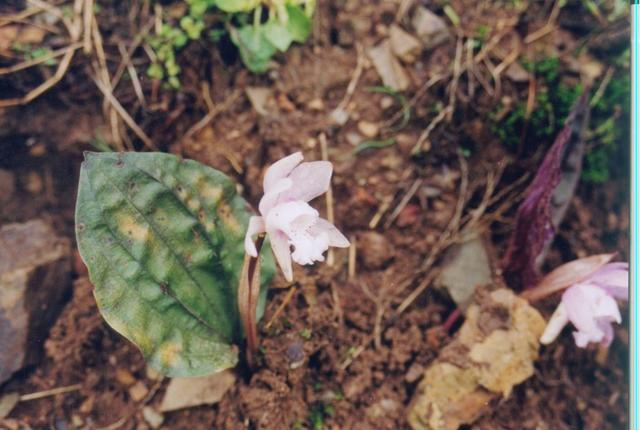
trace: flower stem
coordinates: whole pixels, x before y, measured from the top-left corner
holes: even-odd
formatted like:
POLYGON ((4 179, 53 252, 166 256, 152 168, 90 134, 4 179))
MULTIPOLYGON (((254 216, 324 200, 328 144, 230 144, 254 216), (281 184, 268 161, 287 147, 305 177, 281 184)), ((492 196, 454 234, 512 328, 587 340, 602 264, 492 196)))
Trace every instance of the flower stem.
POLYGON ((257 351, 258 345, 257 318, 257 305, 260 289, 260 272, 259 255, 264 239, 264 235, 260 235, 256 242, 256 248, 258 252, 258 257, 252 257, 245 253, 245 255, 243 267, 238 288, 238 307, 247 342, 246 356, 249 367, 253 369, 253 359, 257 351))

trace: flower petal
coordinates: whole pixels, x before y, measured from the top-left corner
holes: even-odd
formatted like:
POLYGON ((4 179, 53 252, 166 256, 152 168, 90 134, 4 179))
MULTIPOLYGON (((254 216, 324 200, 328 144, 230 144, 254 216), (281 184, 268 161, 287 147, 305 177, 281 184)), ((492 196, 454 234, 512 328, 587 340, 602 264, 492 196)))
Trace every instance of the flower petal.
POLYGON ((290 201, 292 202, 281 203, 272 208, 268 213, 265 220, 268 231, 273 230, 279 230, 289 235, 292 223, 300 216, 307 215, 317 218, 319 216, 318 212, 307 203, 300 201, 290 201))
POLYGON ((301 152, 297 152, 279 160, 273 164, 267 169, 263 182, 263 186, 265 193, 269 193, 278 180, 287 177, 292 171, 304 158, 301 152))
POLYGON ((315 235, 325 231, 328 235, 329 241, 329 246, 345 248, 350 246, 350 243, 344 235, 332 224, 328 221, 322 218, 318 218, 315 224, 311 228, 311 233, 315 235))
POLYGON ((266 216, 269 211, 275 206, 281 193, 291 188, 293 181, 289 178, 283 178, 279 180, 272 186, 270 191, 265 193, 260 201, 259 206, 259 210, 262 215, 266 216))
POLYGON ((328 190, 330 183, 332 172, 332 164, 327 161, 316 161, 312 162, 304 162, 299 165, 289 174, 289 178, 293 181, 293 186, 287 191, 283 193, 280 198, 281 202, 287 201, 300 200, 307 202, 324 193, 328 190))
POLYGON ((248 228, 246 233, 244 242, 245 252, 249 255, 253 257, 257 257, 258 256, 256 247, 252 237, 254 235, 265 231, 265 224, 263 218, 259 216, 251 216, 249 220, 248 228))
POLYGON ((310 232, 310 227, 315 223, 318 218, 310 215, 304 215, 296 219, 296 220, 291 226, 288 234, 290 242, 294 247, 294 251, 291 256, 295 262, 302 265, 312 264, 316 261, 324 261, 323 253, 329 248, 329 238, 327 232, 321 232, 315 235, 310 232))
POLYGON ((555 340, 564 327, 569 321, 565 306, 561 301, 560 303, 549 320, 544 332, 539 340, 543 344, 549 344, 555 340))
POLYGON ((282 271, 286 280, 290 283, 293 279, 290 245, 287 236, 282 232, 278 230, 270 230, 268 232, 272 249, 274 253, 276 260, 282 271))
POLYGON ((568 318, 581 334, 576 339, 576 344, 579 337, 581 342, 585 339, 592 341, 600 341, 604 335, 598 325, 595 313, 598 299, 604 296, 608 297, 604 291, 598 288, 588 284, 576 284, 565 291, 562 297, 562 302, 566 308, 568 318))
POLYGON ((615 298, 628 300, 629 290, 628 292, 629 282, 628 263, 620 262, 610 263, 604 266, 591 276, 588 278, 587 282, 595 284, 602 288, 615 298))
POLYGON ((604 332, 604 336, 600 344, 606 347, 607 347, 612 343, 614 336, 614 331, 613 327, 611 323, 607 323, 601 322, 600 325, 601 330, 604 332))

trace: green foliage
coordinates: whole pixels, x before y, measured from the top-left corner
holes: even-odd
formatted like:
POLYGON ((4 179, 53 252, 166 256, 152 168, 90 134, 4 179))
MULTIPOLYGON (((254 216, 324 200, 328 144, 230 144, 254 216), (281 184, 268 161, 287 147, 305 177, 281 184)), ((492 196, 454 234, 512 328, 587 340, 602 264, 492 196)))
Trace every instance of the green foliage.
POLYGON ((151 79, 166 80, 170 86, 176 89, 180 87, 179 75, 180 69, 176 58, 178 53, 188 42, 202 39, 204 32, 212 42, 217 43, 228 30, 232 41, 239 50, 241 59, 250 70, 257 73, 265 72, 273 55, 278 51, 285 52, 293 42, 303 43, 310 34, 312 25, 313 1, 287 0, 283 2, 272 2, 264 0, 185 0, 188 6, 185 16, 177 17, 177 25, 164 22, 161 32, 149 38, 149 42, 156 54, 156 61, 147 69, 147 74, 151 79), (268 17, 265 21, 262 15, 263 5, 268 9, 268 17), (253 20, 248 18, 253 15, 253 20))
MULTIPOLYGON (((244 200, 236 194, 234 183, 220 172, 192 161, 161 153, 94 153, 88 152, 82 165, 76 209, 76 235, 80 253, 89 270, 89 274, 100 311, 107 322, 117 331, 139 347, 151 367, 169 376, 193 376, 211 373, 234 366, 237 361, 237 347, 232 345, 241 341, 243 335, 237 309, 237 286, 244 255, 243 238, 250 214, 244 200)), ((262 280, 265 284, 276 271, 273 260, 269 254, 262 262, 262 280)))
POLYGON ((288 4, 281 8, 278 8, 275 14, 271 14, 269 19, 265 22, 261 22, 259 14, 254 15, 254 23, 231 28, 231 40, 238 47, 242 60, 251 71, 258 73, 264 72, 268 69, 269 61, 277 51, 285 52, 293 41, 303 43, 310 34, 312 26, 311 18, 298 5, 288 4))
POLYGON ((358 154, 364 151, 371 149, 380 149, 388 147, 394 145, 397 141, 393 138, 387 138, 389 139, 377 140, 366 140, 360 143, 354 148, 353 153, 358 154))
MULTIPOLYGON (((12 50, 18 53, 22 54, 25 60, 36 60, 44 57, 48 55, 52 52, 49 48, 43 47, 35 47, 28 43, 23 43, 17 42, 12 45, 12 50)), ((56 59, 50 58, 45 60, 42 64, 50 66, 56 65, 57 63, 56 59)))
POLYGON ((313 334, 310 328, 305 328, 301 330, 300 330, 299 334, 302 338, 306 340, 310 340, 313 334))
MULTIPOLYGON (((573 103, 583 90, 580 84, 572 87, 560 82, 559 68, 560 64, 558 58, 548 58, 535 62, 524 62, 523 66, 538 77, 543 84, 538 90, 536 95, 535 106, 528 121, 526 143, 536 145, 541 142, 547 142, 552 140, 562 127, 573 103)), ((508 115, 499 122, 494 120, 492 131, 503 143, 509 146, 516 147, 520 142, 522 131, 525 127, 526 107, 524 101, 515 106, 508 115)))
POLYGON ((585 156, 582 178, 588 182, 597 183, 607 182, 614 172, 621 176, 626 175, 628 166, 627 142, 629 142, 630 118, 629 106, 630 82, 628 72, 623 71, 613 77, 602 96, 592 108, 591 121, 591 129, 588 135, 589 149, 585 156))
POLYGON ((314 403, 309 411, 308 420, 310 425, 313 430, 324 430, 325 427, 324 424, 325 419, 334 415, 335 411, 334 407, 330 403, 318 402, 314 403))

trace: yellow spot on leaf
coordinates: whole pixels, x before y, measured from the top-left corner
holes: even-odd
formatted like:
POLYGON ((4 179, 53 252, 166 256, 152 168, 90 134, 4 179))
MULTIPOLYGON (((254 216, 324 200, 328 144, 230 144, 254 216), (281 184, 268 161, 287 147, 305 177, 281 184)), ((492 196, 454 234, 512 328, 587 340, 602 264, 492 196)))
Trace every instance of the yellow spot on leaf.
POLYGON ((159 349, 159 354, 160 360, 163 366, 167 367, 171 367, 177 360, 182 349, 180 345, 173 343, 167 342, 162 345, 159 349))
POLYGON ((217 215, 221 218, 223 222, 233 233, 238 234, 241 232, 240 224, 233 214, 230 206, 225 202, 221 201, 217 208, 217 215))
POLYGON ((128 236, 137 241, 146 241, 149 234, 149 228, 146 226, 141 224, 135 220, 132 216, 128 215, 121 216, 118 221, 118 227, 122 233, 128 236))
POLYGON ((140 330, 134 329, 129 330, 129 337, 145 354, 153 348, 153 343, 146 333, 140 330))
POLYGON ((216 203, 220 199, 222 195, 222 191, 223 191, 221 187, 212 185, 204 181, 201 181, 198 186, 198 190, 204 199, 209 203, 216 203))

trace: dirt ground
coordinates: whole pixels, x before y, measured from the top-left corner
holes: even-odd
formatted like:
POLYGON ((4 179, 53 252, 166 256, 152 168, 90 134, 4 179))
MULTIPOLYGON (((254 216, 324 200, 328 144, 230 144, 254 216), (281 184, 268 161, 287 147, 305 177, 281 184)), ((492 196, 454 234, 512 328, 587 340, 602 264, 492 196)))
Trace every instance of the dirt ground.
MULTIPOLYGON (((421 375, 459 325, 447 332, 441 327, 456 307, 446 293, 428 286, 400 316, 394 312, 428 274, 418 270, 436 247, 456 209, 462 176, 466 176, 471 190, 464 212, 469 215, 481 200, 489 177, 497 178, 494 193, 506 192, 479 217, 497 261, 502 257, 522 193, 554 138, 516 136, 521 145, 506 146, 492 127, 497 108, 528 101, 531 84, 501 76, 499 95, 491 71, 520 43, 523 47, 519 56, 554 55, 560 58, 559 73, 566 85, 584 84, 584 61, 573 60, 579 45, 601 65, 609 60, 599 47, 628 39, 617 23, 606 24, 576 1, 568 2, 547 34, 526 45, 522 40, 546 24, 555 2, 531 2, 524 12, 516 12, 511 2, 450 1, 461 23, 450 40, 421 54, 416 62, 404 65, 411 84, 404 94, 412 105, 411 117, 399 131, 392 127, 401 121, 401 105, 387 95, 369 91, 381 81, 363 52, 386 36, 400 3, 362 0, 320 0, 312 38, 276 58, 277 67, 266 75, 253 75, 243 68, 231 46, 191 45, 180 54, 185 78, 181 91, 166 90, 141 76, 147 103, 141 107, 129 82, 124 80, 113 93, 158 148, 216 167, 238 181, 247 200, 256 208, 261 195, 261 175, 268 164, 299 149, 307 159, 322 159, 322 136, 326 136, 329 159, 334 163, 333 194, 336 225, 357 245, 355 273, 348 274, 348 250, 335 250, 334 263, 295 268, 296 283, 290 288, 279 274, 272 284, 266 313, 261 324, 261 357, 255 372, 239 366, 237 382, 219 404, 166 413, 161 429, 281 429, 408 429, 405 413, 421 375), (411 153, 418 138, 437 116, 436 106, 450 106, 451 71, 462 42, 476 33, 487 27, 488 60, 474 63, 478 71, 459 75, 451 117, 435 124, 420 154, 411 153), (383 127, 377 138, 394 138, 394 145, 355 153, 361 120, 383 127), (273 95, 268 115, 258 114, 244 93, 247 87, 272 87, 273 95), (209 124, 192 134, 188 130, 207 113, 208 97, 221 108, 209 124), (346 99, 351 119, 344 126, 332 123, 329 113, 346 99), (439 73, 445 77, 427 87, 428 80, 439 73), (348 88, 350 81, 357 82, 352 94, 348 88), (418 179, 420 188, 408 195, 418 179), (273 316, 286 299, 284 311, 273 316), (357 77, 358 62, 366 63, 357 77)), ((148 429, 142 407, 159 404, 168 381, 147 370, 139 350, 107 326, 98 312, 82 262, 76 254, 73 295, 44 341, 44 360, 14 376, 0 391, 26 393, 79 384, 75 391, 18 404, 0 428, 148 429), (134 401, 129 388, 140 380, 148 391, 142 400, 134 401)), ((97 138, 113 143, 108 105, 89 77, 93 74, 91 59, 78 53, 60 84, 36 100, 23 106, 0 110, 0 167, 16 176, 15 192, 0 207, 0 224, 44 217, 61 234, 73 239, 75 195, 82 151, 93 150, 97 138)), ((616 338, 608 350, 576 348, 568 329, 554 344, 542 348, 534 376, 496 403, 470 429, 618 429, 626 427, 628 346, 627 313, 623 308, 623 324, 616 328, 616 338)), ((547 260, 547 268, 586 255, 617 251, 625 261, 628 243, 627 177, 619 168, 603 183, 581 181, 547 260)), ((118 42, 130 43, 147 17, 132 14, 143 2, 100 1, 101 9, 96 16, 102 28, 108 68, 113 72, 119 65, 118 42)), ((45 68, 34 68, 0 78, 0 94, 5 98, 23 94, 51 73, 45 68)), ((124 146, 144 150, 144 144, 120 121, 117 128, 124 146)), ((548 318, 557 303, 553 297, 535 306, 548 318)), ((420 4, 441 14, 443 2, 426 0, 420 4)), ((21 9, 21 2, 9 2, 5 13, 21 9)), ((326 213, 325 199, 317 199, 319 211, 326 213)), ((605 75, 604 69, 594 80, 596 90, 605 75)), ((437 269, 441 252, 437 252, 433 270, 437 269)))

